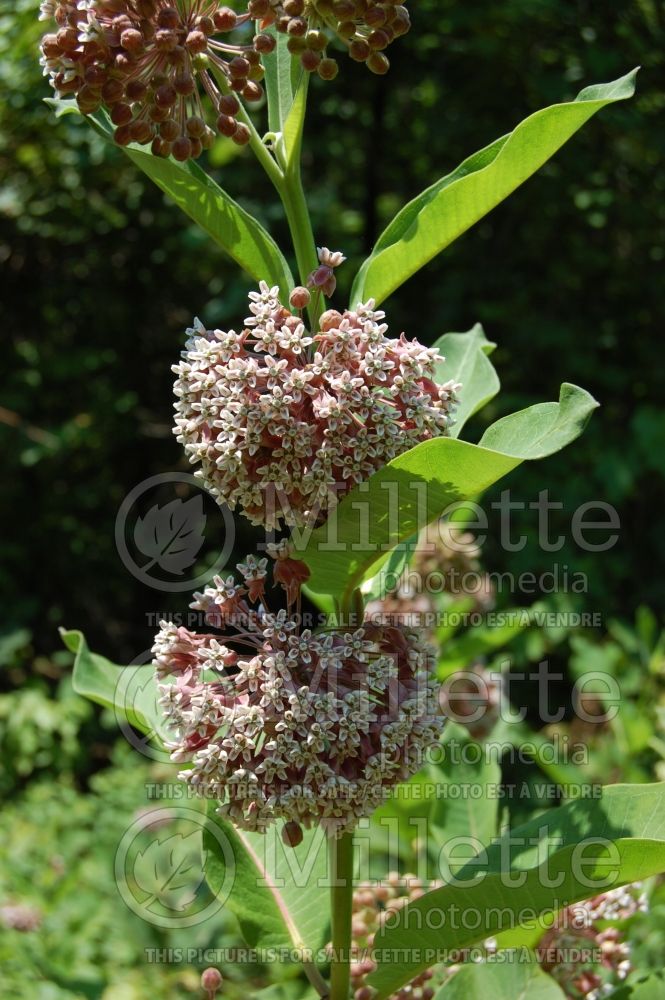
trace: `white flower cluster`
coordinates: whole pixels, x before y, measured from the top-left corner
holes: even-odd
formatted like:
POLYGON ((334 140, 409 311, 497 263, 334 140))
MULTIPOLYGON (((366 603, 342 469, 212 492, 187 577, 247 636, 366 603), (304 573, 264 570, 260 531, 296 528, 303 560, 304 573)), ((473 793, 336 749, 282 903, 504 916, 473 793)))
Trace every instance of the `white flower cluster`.
POLYGON ((220 812, 241 828, 262 831, 277 818, 306 827, 319 822, 330 835, 353 829, 359 818, 369 814, 383 801, 387 789, 422 767, 424 751, 438 740, 443 724, 429 671, 431 650, 420 643, 417 636, 398 627, 365 625, 353 630, 333 628, 314 634, 285 612, 252 611, 244 599, 248 590, 218 577, 192 604, 212 626, 225 629, 224 640, 243 650, 240 654, 213 635, 200 635, 163 621, 153 649, 163 710, 173 733, 172 759, 191 764, 179 776, 198 791, 221 802, 220 812))
POLYGON ((242 332, 207 331, 198 320, 191 331, 180 363, 174 367, 176 404, 175 432, 191 462, 201 466, 197 473, 216 499, 240 510, 254 523, 270 528, 318 523, 342 495, 393 458, 424 440, 448 433, 459 387, 453 380, 441 386, 434 382, 435 366, 441 355, 415 341, 387 339, 383 312, 375 310, 373 301, 342 314, 332 309, 322 314, 319 333, 310 336, 301 318, 280 305, 278 288, 262 282, 259 291, 250 293, 250 315, 242 332))

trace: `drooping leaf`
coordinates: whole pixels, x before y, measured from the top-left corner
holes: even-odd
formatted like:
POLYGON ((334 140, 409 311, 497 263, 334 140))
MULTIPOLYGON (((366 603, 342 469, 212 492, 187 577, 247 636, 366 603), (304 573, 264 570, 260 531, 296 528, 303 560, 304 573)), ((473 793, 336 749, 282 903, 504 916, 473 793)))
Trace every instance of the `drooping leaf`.
POLYGON ((433 347, 438 349, 445 361, 437 364, 435 379, 439 384, 452 380, 462 384, 459 403, 455 415, 455 422, 451 430, 451 436, 457 438, 468 419, 496 395, 500 387, 499 378, 489 358, 496 345, 488 340, 481 325, 477 324, 466 333, 447 333, 436 341, 433 347))
POLYGON ((163 730, 164 721, 157 707, 158 693, 152 664, 120 666, 89 650, 85 637, 81 631, 61 629, 61 638, 68 649, 75 654, 73 686, 77 693, 107 708, 113 709, 120 720, 125 720, 143 733, 157 736, 163 730))
POLYGON ((613 82, 585 88, 573 101, 556 105, 539 111, 527 118, 510 133, 468 158, 454 171, 423 192, 401 210, 379 238, 371 254, 359 271, 351 295, 351 305, 373 298, 380 303, 412 275, 502 201, 535 172, 590 118, 607 105, 633 96, 636 70, 613 82))
POLYGON ((206 521, 206 516, 203 510, 203 499, 200 494, 185 501, 177 498, 161 506, 155 504, 144 516, 137 519, 134 529, 134 540, 137 547, 142 554, 148 557, 149 562, 141 568, 145 573, 155 565, 172 574, 182 574, 185 569, 191 567, 205 539, 204 532, 206 521))
POLYGON ((539 403, 498 420, 487 429, 479 442, 480 446, 524 459, 540 459, 560 450, 581 434, 593 409, 598 405, 589 395, 572 384, 564 383, 561 387, 559 402, 539 403))
POLYGON ((465 947, 513 927, 597 894, 665 871, 665 783, 646 785, 620 785, 604 787, 600 798, 576 800, 541 815, 506 834, 454 874, 456 878, 443 888, 432 890, 403 908, 390 926, 382 928, 375 937, 375 947, 380 955, 400 948, 400 963, 379 961, 378 967, 368 980, 383 1000, 432 963, 432 955, 441 949, 452 950, 465 947), (465 913, 473 914, 473 919, 461 919, 465 913))
POLYGON ((244 938, 249 946, 259 948, 286 947, 320 949, 328 939, 329 909, 326 875, 328 868, 327 839, 321 829, 305 830, 301 844, 294 848, 284 846, 280 834, 282 823, 271 825, 265 834, 242 831, 215 813, 216 803, 210 803, 208 810, 209 823, 214 824, 231 849, 227 858, 220 849, 219 839, 208 830, 204 834, 204 849, 206 853, 206 879, 213 892, 219 893, 225 882, 231 857, 234 865, 233 890, 226 904, 237 918, 244 938))
POLYGON ((598 404, 587 392, 575 386, 563 384, 559 403, 540 404, 503 419, 488 429, 480 445, 442 437, 421 443, 395 459, 351 491, 331 514, 327 522, 299 541, 294 535, 294 543, 312 572, 307 586, 313 591, 348 597, 399 542, 403 542, 443 513, 452 503, 477 496, 511 471, 524 460, 552 454, 579 436, 592 411, 598 404), (517 424, 523 435, 519 440, 512 433, 517 424), (522 413, 531 414, 527 421, 522 418, 522 413))
POLYGON ((524 955, 520 952, 513 955, 507 954, 502 961, 494 961, 487 963, 468 963, 463 965, 435 995, 434 1000, 518 1000, 565 1000, 565 994, 555 980, 541 969, 536 960, 524 961, 524 955))
MULTIPOLYGON (((257 281, 264 280, 270 284, 276 284, 287 293, 293 286, 293 278, 287 262, 276 243, 260 223, 236 202, 195 162, 179 163, 171 158, 165 159, 154 155, 138 145, 132 144, 123 148, 128 157, 183 211, 195 222, 245 270, 257 281)), ((87 119, 109 143, 113 143, 112 129, 105 114, 99 112, 87 119)), ((79 112, 75 101, 47 99, 58 115, 79 112)))

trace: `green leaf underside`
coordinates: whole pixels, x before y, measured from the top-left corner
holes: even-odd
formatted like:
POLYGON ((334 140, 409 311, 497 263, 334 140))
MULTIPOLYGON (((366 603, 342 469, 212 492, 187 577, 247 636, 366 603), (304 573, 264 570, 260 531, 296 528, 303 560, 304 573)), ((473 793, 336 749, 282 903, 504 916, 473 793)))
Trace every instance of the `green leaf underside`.
MULTIPOLYGON (((453 761, 449 754, 439 764, 431 767, 432 779, 440 790, 436 799, 432 800, 429 816, 432 836, 436 839, 437 846, 445 844, 458 837, 472 837, 481 846, 488 846, 497 833, 499 799, 490 790, 498 788, 501 780, 501 769, 496 761, 482 758, 469 764, 465 759, 453 761), (453 786, 482 790, 479 794, 469 794, 463 797, 446 794, 446 789, 453 786)), ((472 743, 467 730, 454 723, 448 723, 444 735, 444 745, 451 741, 462 747, 472 743)))
POLYGON ((452 380, 461 383, 463 387, 455 414, 455 422, 451 429, 451 437, 457 438, 468 419, 485 405, 498 393, 500 386, 499 378, 488 356, 497 346, 488 340, 481 325, 477 324, 466 333, 449 333, 442 336, 433 345, 445 360, 436 364, 435 381, 440 384, 452 380))
POLYGON ((565 994, 553 978, 545 973, 534 959, 527 962, 519 951, 513 956, 506 956, 510 959, 504 962, 474 963, 463 965, 435 995, 434 1000, 517 1000, 565 1000, 565 994))
POLYGON ((308 75, 301 66, 298 60, 294 60, 287 47, 288 37, 271 29, 267 30, 277 39, 274 51, 263 58, 266 71, 264 82, 267 98, 270 131, 277 135, 281 134, 286 162, 287 166, 298 161, 304 123, 308 85, 308 75))
MULTIPOLYGON (((233 889, 225 905, 236 916, 244 939, 249 947, 268 948, 292 947, 318 950, 324 946, 329 936, 328 890, 324 887, 327 868, 327 840, 320 828, 304 831, 303 840, 297 848, 285 847, 280 836, 282 824, 272 825, 265 834, 252 833, 238 829, 215 813, 216 803, 209 803, 208 818, 226 840, 232 851, 235 868, 233 889)), ((214 893, 222 891, 227 870, 227 861, 215 836, 206 829, 204 840, 206 879, 214 893)))
POLYGON ((115 712, 117 716, 145 734, 155 734, 164 723, 156 705, 157 691, 153 664, 123 666, 113 663, 104 657, 89 650, 84 634, 80 630, 61 630, 61 638, 66 647, 75 654, 73 677, 73 687, 77 693, 115 712))
POLYGON ((488 429, 479 445, 443 437, 421 443, 393 460, 349 493, 332 513, 326 523, 301 540, 294 532, 293 542, 300 555, 312 572, 308 584, 311 591, 346 596, 360 584, 379 560, 385 560, 385 554, 442 514, 450 504, 477 496, 511 471, 524 460, 544 457, 557 451, 579 436, 591 412, 598 404, 587 392, 575 386, 563 384, 559 403, 544 403, 504 418, 488 429), (523 437, 516 441, 514 434, 515 425, 520 427, 523 437))
POLYGON ((572 101, 540 110, 523 121, 510 133, 469 157, 454 171, 423 192, 401 210, 379 238, 370 257, 364 262, 355 280, 351 296, 351 304, 373 298, 379 303, 504 199, 532 175, 553 155, 598 111, 609 104, 632 97, 637 69, 616 81, 586 88, 572 101))
MULTIPOLYGON (((271 285, 276 284, 286 292, 293 287, 293 279, 289 266, 276 243, 260 223, 236 202, 195 162, 181 163, 155 156, 135 143, 123 148, 128 157, 182 210, 239 264, 257 283, 263 279, 271 285)), ((102 111, 87 118, 106 141, 113 145, 113 135, 108 118, 102 111)), ((59 116, 70 113, 80 114, 75 101, 47 100, 59 116)))
POLYGON ((367 982, 378 990, 378 1000, 382 1000, 436 961, 436 952, 467 947, 541 914, 551 912, 615 887, 665 872, 665 783, 645 785, 620 785, 604 787, 600 799, 579 799, 545 813, 508 833, 455 873, 457 882, 427 893, 404 908, 392 924, 376 933, 375 944, 379 956, 400 948, 400 962, 382 961, 367 982), (445 919, 452 913, 474 913, 473 929, 464 926, 464 920, 445 919), (515 884, 507 883, 510 872, 515 884))

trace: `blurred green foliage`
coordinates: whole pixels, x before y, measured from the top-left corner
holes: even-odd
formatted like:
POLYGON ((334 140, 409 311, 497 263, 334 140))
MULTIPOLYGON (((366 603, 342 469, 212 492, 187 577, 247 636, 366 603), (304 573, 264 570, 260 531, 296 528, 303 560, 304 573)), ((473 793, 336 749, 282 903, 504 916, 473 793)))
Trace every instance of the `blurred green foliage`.
MULTIPOLYGON (((509 483, 516 498, 529 502, 545 487, 564 507, 553 514, 551 534, 567 533, 566 546, 554 555, 536 546, 536 515, 520 514, 515 529, 530 539, 520 552, 503 551, 491 530, 483 556, 488 571, 542 573, 556 561, 588 576, 588 593, 550 598, 550 606, 601 611, 608 634, 531 628, 513 644, 518 664, 549 657, 572 682, 583 669, 608 669, 627 693, 618 723, 597 738, 587 774, 591 780, 646 780, 665 776, 665 711, 662 707, 663 646, 654 617, 640 607, 661 607, 665 596, 665 539, 657 521, 665 501, 665 413, 661 399, 662 272, 665 259, 665 5, 657 0, 527 0, 467 5, 445 0, 417 0, 413 32, 393 47, 393 72, 377 79, 346 59, 335 85, 313 84, 306 137, 305 174, 318 242, 346 252, 350 259, 340 275, 339 302, 376 235, 405 201, 539 107, 572 97, 584 84, 610 80, 641 63, 637 98, 601 114, 527 185, 410 282, 386 305, 391 328, 431 343, 443 333, 481 322, 498 346, 494 359, 505 389, 481 421, 557 394, 560 381, 571 380, 592 391, 602 405, 582 439, 558 457, 520 469, 509 483), (583 553, 569 538, 570 517, 579 504, 596 498, 615 504, 621 517, 620 543, 606 553, 583 553)), ((121 904, 112 879, 112 857, 122 832, 142 807, 153 767, 116 740, 115 721, 71 693, 69 655, 58 651, 57 626, 84 627, 92 647, 123 663, 150 645, 154 629, 146 613, 185 609, 182 595, 156 594, 129 575, 115 549, 116 510, 132 487, 154 473, 188 468, 171 433, 171 368, 193 315, 215 325, 237 325, 250 283, 116 151, 71 117, 56 121, 42 99, 51 93, 38 65, 37 1, 0 5, 0 266, 2 270, 0 440, 3 455, 0 662, 0 794, 15 801, 4 807, 0 905, 23 904, 38 911, 33 932, 0 927, 3 997, 165 998, 197 995, 198 973, 190 967, 145 969, 142 949, 167 944, 121 904)), ((271 190, 251 157, 221 139, 209 157, 217 178, 287 246, 286 227, 271 190)), ((644 968, 658 965, 665 903, 636 922, 636 949, 644 968)), ((209 517, 206 532, 211 550, 223 539, 221 522, 209 517)), ((238 524, 237 553, 251 549, 253 530, 238 524)), ((519 593, 505 598, 507 604, 531 603, 519 593)))

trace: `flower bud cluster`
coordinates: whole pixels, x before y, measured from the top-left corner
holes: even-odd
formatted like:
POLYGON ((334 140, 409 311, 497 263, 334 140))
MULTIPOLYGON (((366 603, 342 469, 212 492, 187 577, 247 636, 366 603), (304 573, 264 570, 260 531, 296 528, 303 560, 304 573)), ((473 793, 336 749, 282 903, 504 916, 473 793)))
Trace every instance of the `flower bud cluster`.
POLYGON ((426 750, 439 739, 443 723, 431 674, 432 650, 406 629, 362 623, 356 629, 331 625, 316 633, 302 628, 297 608, 300 582, 308 577, 306 567, 280 548, 275 575, 286 592, 289 607, 276 613, 268 611, 265 584, 267 560, 250 557, 238 567, 245 585, 218 577, 191 604, 215 632, 195 633, 164 620, 153 648, 163 710, 173 737, 169 745, 174 760, 189 763, 179 776, 200 794, 221 800, 219 812, 243 829, 263 831, 276 819, 285 819, 288 843, 299 843, 300 827, 318 823, 332 836, 353 829, 359 818, 370 814, 384 799, 388 789, 419 770, 426 750), (261 603, 250 606, 250 589, 261 603))
POLYGON ((278 31, 287 35, 289 52, 298 57, 306 72, 317 72, 320 77, 327 80, 336 78, 339 67, 335 59, 328 55, 327 47, 332 36, 346 50, 353 60, 363 63, 375 74, 383 75, 388 71, 390 63, 384 52, 392 42, 410 30, 410 20, 407 8, 396 0, 299 0, 250 0, 248 7, 253 16, 263 18, 263 25, 274 23, 278 31))
POLYGON ((255 102, 263 97, 264 56, 275 48, 276 39, 269 26, 289 35, 289 48, 306 70, 329 80, 337 75, 337 62, 325 54, 331 31, 348 49, 350 55, 378 74, 388 71, 388 61, 382 50, 410 27, 408 13, 399 3, 352 0, 251 0, 241 14, 213 0, 42 0, 40 19, 56 21, 56 29, 43 37, 41 45, 43 67, 58 95, 74 94, 81 112, 89 115, 104 107, 108 110, 118 145, 150 145, 153 153, 183 161, 197 157, 214 142, 215 132, 208 124, 200 95, 205 94, 214 108, 216 131, 242 146, 250 141, 249 127, 237 118, 242 101, 255 102))
POLYGON ((248 102, 260 100, 264 93, 259 82, 265 73, 260 56, 274 48, 275 38, 265 33, 250 34, 248 40, 227 40, 228 33, 251 23, 250 13, 238 14, 213 0, 69 0, 44 0, 42 18, 54 17, 58 30, 42 38, 42 62, 58 95, 74 94, 81 112, 91 115, 103 106, 108 109, 118 145, 151 144, 153 153, 183 161, 196 157, 214 141, 215 133, 207 123, 200 94, 206 94, 215 109, 217 131, 243 146, 250 140, 249 128, 237 119, 241 98, 248 102))
POLYGON ((302 316, 280 305, 279 289, 262 282, 259 291, 250 293, 250 315, 242 332, 209 331, 196 320, 179 364, 174 366, 176 405, 175 432, 208 491, 220 502, 241 510, 253 523, 271 527, 309 525, 322 521, 342 495, 398 455, 422 441, 449 432, 459 387, 453 380, 438 386, 434 381, 435 365, 442 360, 437 350, 425 348, 416 341, 387 339, 383 312, 375 310, 373 300, 341 313, 333 309, 323 313, 316 332, 307 331, 302 316))

